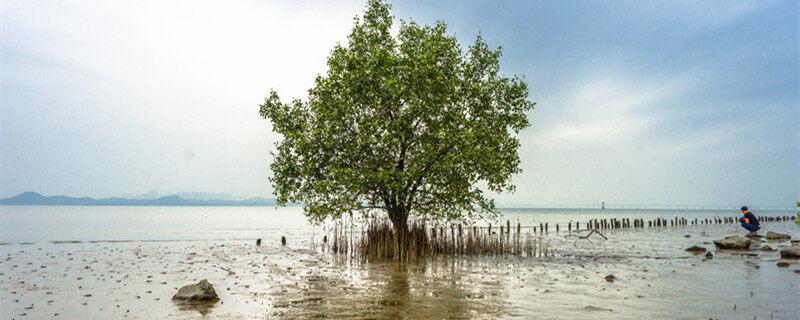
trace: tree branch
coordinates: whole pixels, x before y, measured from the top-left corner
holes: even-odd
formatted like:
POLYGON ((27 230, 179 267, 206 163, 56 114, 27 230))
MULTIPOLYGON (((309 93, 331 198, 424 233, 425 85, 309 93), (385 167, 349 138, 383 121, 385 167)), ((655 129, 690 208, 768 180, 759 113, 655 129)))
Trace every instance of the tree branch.
POLYGON ((358 210, 375 209, 381 209, 385 210, 388 209, 384 206, 372 205, 368 205, 366 206, 361 206, 358 208, 355 209, 358 210))

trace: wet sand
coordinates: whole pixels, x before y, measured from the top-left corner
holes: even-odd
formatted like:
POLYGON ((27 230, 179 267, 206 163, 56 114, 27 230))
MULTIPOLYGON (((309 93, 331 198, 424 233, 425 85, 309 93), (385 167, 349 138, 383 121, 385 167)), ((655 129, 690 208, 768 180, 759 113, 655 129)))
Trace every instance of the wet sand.
MULTIPOLYGON (((254 240, 163 241, 71 241, 7 242, 0 245, 0 313, 3 319, 309 319, 325 318, 340 319, 497 319, 576 319, 581 318, 604 319, 797 319, 800 312, 800 261, 779 269, 779 251, 719 251, 710 241, 742 232, 736 225, 700 225, 652 229, 603 231, 609 239, 582 240, 552 232, 543 238, 556 256, 537 258, 501 257, 440 258, 421 263, 363 263, 321 252, 319 242, 313 251, 309 236, 290 237, 288 247, 281 247, 277 235, 265 238, 262 246, 256 248, 254 240), (208 278, 221 298, 214 305, 194 306, 173 303, 170 298, 180 286, 197 282, 208 278), (708 260, 683 251, 694 244, 710 249, 715 258, 708 260), (613 282, 606 281, 607 274, 616 276, 613 282)), ((791 222, 766 223, 763 235, 768 229, 800 237, 800 229, 791 222)), ((791 243, 762 240, 778 250, 791 243)))

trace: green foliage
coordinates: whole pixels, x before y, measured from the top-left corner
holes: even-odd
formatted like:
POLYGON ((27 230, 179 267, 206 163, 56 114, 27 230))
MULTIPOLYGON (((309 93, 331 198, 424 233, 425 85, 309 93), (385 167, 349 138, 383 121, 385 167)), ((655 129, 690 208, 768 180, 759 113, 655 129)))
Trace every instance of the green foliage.
POLYGON ((317 221, 367 209, 386 210, 395 226, 405 226, 409 215, 439 219, 479 218, 497 214, 494 201, 486 196, 484 190, 496 192, 513 191, 512 175, 520 172, 517 134, 530 125, 526 114, 535 104, 528 100, 528 88, 522 78, 501 76, 499 68, 500 49, 491 50, 479 35, 467 50, 462 50, 454 36, 446 34, 446 24, 439 22, 431 26, 402 21, 396 38, 390 32, 393 21, 389 5, 379 0, 370 0, 362 19, 357 18, 346 45, 336 44, 329 57, 327 74, 318 76, 306 101, 283 102, 273 90, 260 107, 261 116, 272 121, 274 131, 283 136, 271 167, 274 176, 271 180, 279 203, 296 202, 304 204, 306 215, 317 221))

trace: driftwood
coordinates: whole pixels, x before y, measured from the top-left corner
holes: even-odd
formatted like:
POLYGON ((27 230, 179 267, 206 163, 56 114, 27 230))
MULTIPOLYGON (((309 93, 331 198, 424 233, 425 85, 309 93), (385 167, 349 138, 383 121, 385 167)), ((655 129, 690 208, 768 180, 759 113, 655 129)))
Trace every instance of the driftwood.
MULTIPOLYGON (((579 239, 587 239, 587 241, 592 234, 596 234, 603 238, 604 240, 608 240, 608 238, 600 232, 595 229, 591 229, 586 235, 581 235, 573 233, 568 234, 563 237, 576 237, 579 239)), ((588 230, 584 230, 582 231, 586 231, 588 230)))
POLYGON ((229 273, 230 275, 234 275, 236 273, 234 272, 230 269, 223 267, 219 266, 217 266, 221 269, 229 273))

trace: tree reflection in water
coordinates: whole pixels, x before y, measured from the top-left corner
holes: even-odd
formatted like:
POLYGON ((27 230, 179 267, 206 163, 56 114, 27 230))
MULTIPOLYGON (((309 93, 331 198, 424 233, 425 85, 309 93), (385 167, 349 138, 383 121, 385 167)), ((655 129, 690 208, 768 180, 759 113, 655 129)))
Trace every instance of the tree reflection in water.
POLYGON ((454 259, 416 263, 369 263, 358 266, 334 266, 325 275, 311 274, 304 278, 305 283, 283 288, 275 297, 273 316, 289 318, 376 319, 443 319, 496 318, 504 313, 507 297, 506 291, 498 277, 479 271, 485 268, 497 268, 478 261, 461 261, 454 259))

